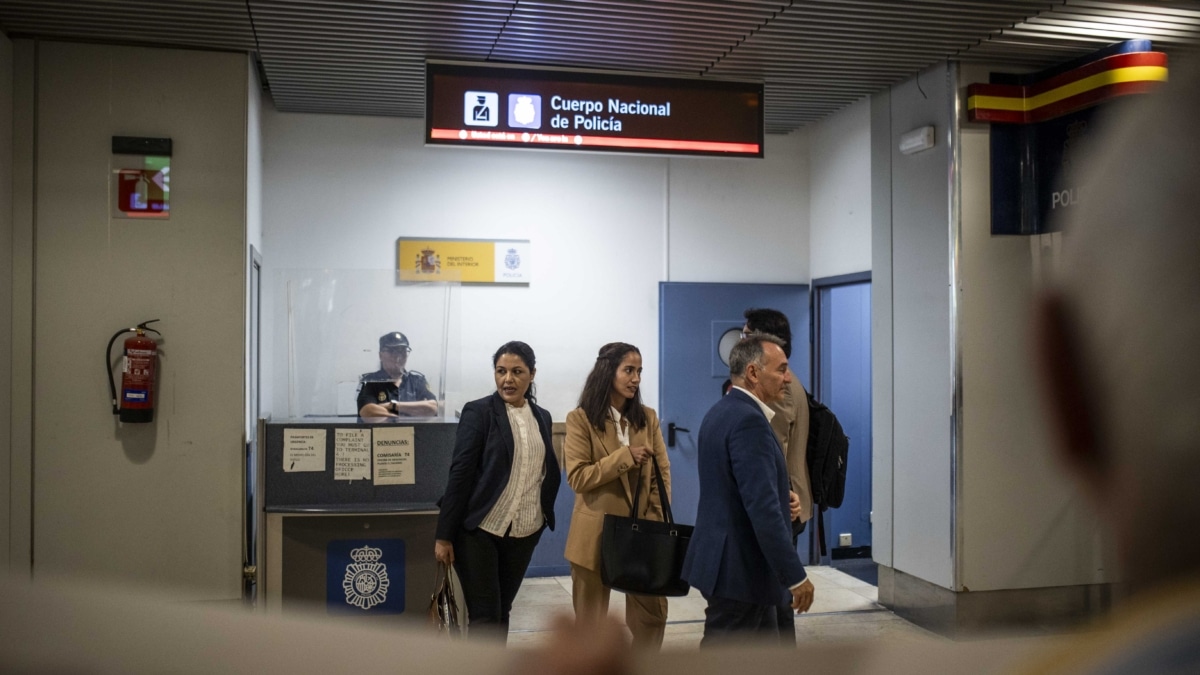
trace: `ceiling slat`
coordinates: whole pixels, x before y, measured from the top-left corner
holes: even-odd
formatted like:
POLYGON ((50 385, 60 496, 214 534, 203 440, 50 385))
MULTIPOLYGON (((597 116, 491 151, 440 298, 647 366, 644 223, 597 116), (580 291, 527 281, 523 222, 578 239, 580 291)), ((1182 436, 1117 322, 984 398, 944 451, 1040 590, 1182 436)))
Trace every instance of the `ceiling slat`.
POLYGON ((764 113, 768 133, 785 133, 815 121, 946 58, 1031 70, 1062 62, 1123 38, 1148 38, 1172 56, 1200 51, 1200 1, 1124 2, 1101 0, 589 0, 5 0, 0 5, 0 26, 9 36, 194 47, 257 52, 275 103, 280 111, 418 117, 424 114, 425 60, 438 59, 574 67, 763 81, 765 90, 764 113))

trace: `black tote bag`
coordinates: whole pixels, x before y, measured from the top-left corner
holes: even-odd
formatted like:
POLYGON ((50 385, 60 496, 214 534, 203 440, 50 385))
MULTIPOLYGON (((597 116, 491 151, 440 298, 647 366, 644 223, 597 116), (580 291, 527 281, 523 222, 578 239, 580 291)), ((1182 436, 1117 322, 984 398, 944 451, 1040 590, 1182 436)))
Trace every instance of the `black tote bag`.
POLYGON ((635 493, 631 516, 604 515, 601 545, 601 579, 606 586, 628 593, 661 596, 685 596, 691 587, 681 579, 681 570, 694 527, 674 523, 669 500, 657 461, 652 457, 654 474, 663 508, 665 522, 637 518, 640 489, 635 493))

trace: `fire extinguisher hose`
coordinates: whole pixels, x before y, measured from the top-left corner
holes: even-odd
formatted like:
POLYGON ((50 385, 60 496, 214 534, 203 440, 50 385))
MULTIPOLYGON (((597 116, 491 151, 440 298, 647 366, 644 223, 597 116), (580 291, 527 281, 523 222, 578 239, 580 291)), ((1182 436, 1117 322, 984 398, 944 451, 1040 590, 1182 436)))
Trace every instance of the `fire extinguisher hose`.
POLYGON ((110 390, 112 409, 112 414, 115 415, 119 414, 119 409, 115 383, 113 379, 111 356, 111 349, 116 340, 122 335, 128 332, 136 332, 136 328, 124 328, 115 333, 109 341, 105 354, 105 363, 107 378, 110 390))
POLYGON ((110 340, 107 346, 105 354, 105 365, 107 378, 109 386, 113 415, 118 415, 119 411, 118 398, 112 370, 111 353, 112 346, 121 335, 131 332, 137 333, 139 330, 152 332, 161 335, 159 331, 148 327, 148 323, 160 321, 155 319, 143 322, 135 327, 122 329, 115 333, 110 340))

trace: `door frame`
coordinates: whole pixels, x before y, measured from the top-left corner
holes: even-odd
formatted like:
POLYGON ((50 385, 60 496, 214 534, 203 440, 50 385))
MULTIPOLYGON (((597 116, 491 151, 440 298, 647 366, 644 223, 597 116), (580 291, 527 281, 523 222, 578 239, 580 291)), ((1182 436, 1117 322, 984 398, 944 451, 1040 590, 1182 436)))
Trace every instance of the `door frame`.
POLYGON ((856 284, 866 282, 871 282, 871 271, 866 271, 820 278, 812 280, 810 288, 810 321, 809 325, 810 361, 810 376, 813 398, 824 403, 823 396, 820 387, 821 380, 819 343, 820 329, 820 289, 856 284))
POLYGON ((242 460, 243 482, 243 536, 242 601, 253 609, 258 601, 263 557, 262 533, 263 529, 263 513, 260 501, 264 493, 262 467, 259 452, 263 426, 260 422, 261 408, 261 341, 262 255, 251 243, 248 247, 247 272, 247 344, 246 403, 248 408, 244 454, 242 460))
MULTIPOLYGON (((821 390, 822 373, 820 366, 821 361, 820 342, 821 290, 829 288, 871 282, 871 271, 865 271, 812 279, 810 285, 809 330, 810 392, 814 399, 824 403, 824 394, 821 390)), ((826 542, 829 554, 820 556, 820 545, 817 541, 817 529, 815 516, 807 529, 809 540, 809 564, 831 564, 833 548, 832 542, 826 542)))

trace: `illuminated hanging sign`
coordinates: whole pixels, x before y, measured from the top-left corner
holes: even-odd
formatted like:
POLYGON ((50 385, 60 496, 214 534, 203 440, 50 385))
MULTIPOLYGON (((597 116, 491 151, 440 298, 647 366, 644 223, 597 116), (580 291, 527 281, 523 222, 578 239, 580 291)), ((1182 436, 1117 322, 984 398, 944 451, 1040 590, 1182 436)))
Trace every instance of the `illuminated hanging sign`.
POLYGON ((679 79, 607 73, 521 69, 474 64, 431 63, 426 66, 426 144, 691 155, 763 157, 763 86, 759 83, 698 79, 679 79))

